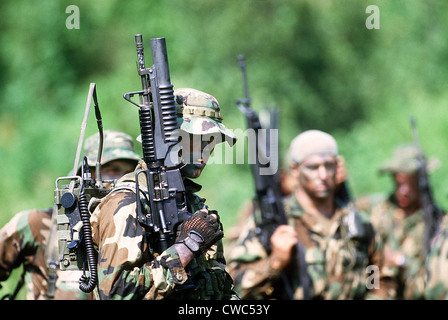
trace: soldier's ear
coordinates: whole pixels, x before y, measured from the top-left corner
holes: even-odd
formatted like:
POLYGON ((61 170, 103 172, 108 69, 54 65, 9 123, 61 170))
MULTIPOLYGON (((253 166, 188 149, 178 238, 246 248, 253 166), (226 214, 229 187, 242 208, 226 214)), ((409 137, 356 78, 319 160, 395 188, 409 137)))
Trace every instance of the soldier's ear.
POLYGON ((290 171, 292 176, 296 179, 298 179, 300 174, 299 173, 299 164, 298 164, 294 162, 292 162, 290 167, 291 169, 290 171))

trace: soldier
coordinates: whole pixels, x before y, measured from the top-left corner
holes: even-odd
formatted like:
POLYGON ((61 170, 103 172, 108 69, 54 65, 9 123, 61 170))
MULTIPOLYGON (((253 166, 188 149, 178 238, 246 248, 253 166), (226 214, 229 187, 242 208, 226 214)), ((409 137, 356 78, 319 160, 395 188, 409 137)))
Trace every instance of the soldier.
MULTIPOLYGON (((57 211, 52 208, 44 210, 35 209, 18 212, 0 231, 0 281, 6 280, 14 269, 23 265, 23 275, 26 285, 26 300, 32 300, 53 299, 57 300, 92 299, 93 295, 80 291, 78 282, 82 272, 68 271, 62 271, 56 267, 58 254, 57 243, 57 227, 55 219, 57 211)), ((133 142, 130 136, 121 132, 110 130, 104 130, 104 138, 101 174, 104 179, 117 179, 134 169, 141 157, 133 151, 133 142)), ((85 140, 84 151, 94 179, 99 139, 100 135, 96 134, 85 140)), ((21 287, 19 285, 13 295, 13 297, 21 287)))
MULTIPOLYGON (((225 255, 227 260, 229 260, 234 247, 238 245, 238 239, 246 226, 247 222, 250 217, 259 213, 254 207, 254 201, 246 201, 241 208, 236 218, 236 223, 226 232, 225 243, 225 255)), ((297 186, 297 180, 294 178, 288 165, 279 169, 279 181, 280 195, 284 198, 286 198, 292 194, 297 186)), ((337 158, 338 166, 336 172, 336 184, 340 185, 347 180, 347 171, 345 165, 345 159, 341 154, 337 158)))
MULTIPOLYGON (((180 171, 185 185, 188 212, 194 214, 178 227, 178 233, 175 243, 162 252, 155 252, 153 244, 154 238, 138 221, 136 216, 135 173, 128 174, 118 181, 116 188, 102 200, 93 213, 91 219, 94 241, 99 250, 98 259, 98 286, 100 299, 228 299, 237 297, 234 292, 232 280, 225 270, 225 263, 222 244, 223 231, 216 211, 209 211, 204 199, 195 195, 202 187, 191 180, 200 176, 215 145, 225 138, 232 147, 237 138, 223 125, 218 101, 212 95, 193 89, 186 88, 174 90, 180 130, 194 142, 198 140, 202 142, 200 146, 194 143, 190 144, 190 150, 182 150, 183 165, 180 171)), ((146 181, 139 181, 140 193, 147 194, 146 181)), ((146 167, 145 161, 141 161, 136 170, 146 167)), ((150 215, 150 209, 146 206, 146 212, 150 215)))
MULTIPOLYGON (((417 159, 418 151, 414 145, 408 144, 398 145, 392 157, 381 166, 380 173, 390 174, 394 183, 394 191, 383 201, 373 201, 370 215, 372 224, 382 239, 384 246, 385 263, 382 272, 395 279, 397 287, 395 292, 390 292, 389 298, 411 300, 424 299, 425 281, 425 242, 424 235, 425 229, 424 214, 421 204, 418 175, 418 163, 417 159)), ((434 170, 437 164, 437 159, 429 159, 427 166, 428 172, 434 170)))
POLYGON ((297 136, 291 143, 289 152, 291 171, 298 183, 295 191, 283 201, 289 221, 288 225, 279 225, 270 238, 272 250, 268 253, 255 234, 255 230, 252 219, 248 222, 244 231, 230 256, 229 271, 234 279, 236 289, 243 299, 303 299, 304 297, 312 299, 348 299, 385 298, 388 285, 387 279, 382 278, 377 272, 373 274, 373 281, 368 281, 367 276, 381 267, 381 251, 372 226, 365 215, 355 211, 354 206, 337 195, 340 188, 338 181, 344 180, 337 168, 346 169, 339 162, 338 148, 333 136, 318 130, 309 130, 297 136), (306 265, 298 267, 297 247, 303 247, 306 265))

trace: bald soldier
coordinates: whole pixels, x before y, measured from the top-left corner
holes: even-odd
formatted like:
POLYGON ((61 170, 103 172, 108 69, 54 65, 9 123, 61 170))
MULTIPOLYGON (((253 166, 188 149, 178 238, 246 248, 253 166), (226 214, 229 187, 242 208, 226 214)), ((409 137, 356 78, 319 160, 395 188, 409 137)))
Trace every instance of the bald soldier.
POLYGON ((284 200, 284 207, 288 217, 288 225, 279 225, 271 237, 272 252, 267 252, 261 245, 256 236, 253 219, 249 220, 246 226, 230 256, 229 270, 235 282, 235 286, 243 299, 303 299, 305 291, 311 299, 352 299, 385 298, 388 282, 377 272, 381 267, 381 254, 374 230, 366 215, 356 211, 351 203, 338 195, 338 188, 336 180, 339 157, 337 143, 331 135, 318 130, 309 130, 300 134, 291 142, 289 153, 291 172, 297 181, 297 187, 293 193, 284 200), (302 276, 297 264, 296 248, 298 243, 304 247, 306 266, 304 266, 308 280, 302 276))
MULTIPOLYGON (((180 171, 186 191, 185 195, 186 199, 179 199, 178 205, 185 203, 191 216, 178 226, 176 242, 160 253, 154 244, 158 239, 136 217, 136 192, 140 192, 143 198, 148 196, 148 188, 146 179, 139 179, 139 190, 136 189, 135 172, 128 174, 118 181, 116 188, 104 198, 94 211, 91 218, 94 241, 98 248, 98 286, 100 299, 139 299, 148 300, 171 299, 229 299, 237 297, 233 289, 233 282, 226 270, 222 242, 223 232, 218 213, 209 209, 204 199, 195 194, 202 188, 192 180, 200 176, 216 144, 225 140, 232 146, 236 140, 235 135, 223 125, 219 102, 212 96, 204 92, 189 88, 174 90, 178 121, 183 142, 191 141, 189 148, 183 148, 180 154, 182 159, 180 171)), ((151 214, 151 208, 143 201, 142 206, 147 216, 151 214)), ((141 161, 135 171, 146 168, 146 163, 141 161)))
MULTIPOLYGON (((23 266, 23 276, 26 286, 26 300, 35 300, 52 299, 57 300, 93 299, 93 295, 82 292, 79 288, 79 282, 82 272, 72 271, 62 271, 58 269, 57 227, 56 220, 57 210, 50 208, 45 210, 39 209, 26 210, 18 213, 0 230, 0 281, 7 280, 13 269, 23 266)), ((122 132, 111 130, 104 130, 104 138, 101 174, 104 179, 117 179, 134 169, 141 157, 133 151, 133 142, 132 137, 122 132)), ((88 164, 94 179, 99 140, 99 135, 95 134, 86 139, 84 146, 84 152, 87 157, 88 164)))

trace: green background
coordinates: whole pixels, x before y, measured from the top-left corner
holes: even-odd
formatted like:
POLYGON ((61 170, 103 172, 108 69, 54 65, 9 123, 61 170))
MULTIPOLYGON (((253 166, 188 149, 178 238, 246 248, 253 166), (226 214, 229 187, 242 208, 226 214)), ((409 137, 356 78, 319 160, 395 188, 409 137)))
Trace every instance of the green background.
MULTIPOLYGON (((197 0, 139 1, 99 0, 95 1, 1 0, 0 5, 0 200, 1 206, 0 225, 4 226, 18 211, 52 206, 55 179, 72 169, 90 82, 95 82, 105 129, 122 130, 136 137, 139 133, 137 108, 121 98, 125 92, 140 90, 140 80, 136 71, 135 33, 143 33, 148 66, 150 62, 149 38, 166 37, 171 76, 175 88, 192 87, 214 95, 219 100, 226 127, 245 130, 245 119, 235 105, 235 99, 243 97, 242 81, 237 59, 238 54, 245 54, 252 107, 258 111, 274 105, 280 109, 279 139, 281 162, 292 138, 305 129, 320 129, 335 135, 347 163, 352 196, 391 191, 391 178, 378 175, 378 168, 392 153, 396 144, 412 142, 409 118, 412 114, 417 120, 422 148, 428 156, 437 156, 443 164, 431 177, 434 196, 441 207, 448 208, 448 185, 443 182, 448 175, 446 140, 448 133, 447 92, 448 56, 448 5, 446 1, 386 0, 246 0, 204 1, 197 0), (366 29, 367 5, 377 5, 380 13, 380 29, 366 29), (66 21, 70 15, 65 9, 73 4, 79 7, 80 29, 66 29, 66 21)), ((231 227, 241 206, 254 195, 252 177, 247 164, 210 164, 198 180, 204 187, 200 193, 212 207, 220 212, 225 229, 231 227)), ((91 111, 85 137, 96 132, 95 116, 91 111)), ((17 279, 17 271, 4 285, 0 293, 11 291, 17 279)), ((141 152, 136 142, 136 152, 141 152)))

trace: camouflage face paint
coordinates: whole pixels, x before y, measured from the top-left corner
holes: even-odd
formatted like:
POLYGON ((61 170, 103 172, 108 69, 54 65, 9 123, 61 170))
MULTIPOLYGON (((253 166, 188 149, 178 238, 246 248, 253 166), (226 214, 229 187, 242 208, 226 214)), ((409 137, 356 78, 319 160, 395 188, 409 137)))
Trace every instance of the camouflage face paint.
POLYGON ((185 145, 182 151, 181 149, 183 161, 186 165, 181 169, 181 174, 185 177, 191 178, 195 178, 199 177, 207 162, 216 144, 216 141, 213 135, 190 135, 189 144, 188 149, 185 145), (185 150, 189 150, 189 152, 185 153, 185 150))
POLYGON ((333 193, 335 186, 335 179, 337 163, 335 156, 329 155, 316 155, 318 154, 309 156, 303 161, 299 167, 299 183, 311 197, 324 198, 328 197, 333 193))

